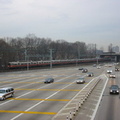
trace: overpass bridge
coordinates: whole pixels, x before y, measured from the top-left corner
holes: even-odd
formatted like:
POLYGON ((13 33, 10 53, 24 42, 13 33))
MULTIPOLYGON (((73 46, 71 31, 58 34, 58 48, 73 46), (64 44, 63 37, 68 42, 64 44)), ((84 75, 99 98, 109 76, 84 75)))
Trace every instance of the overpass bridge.
POLYGON ((112 52, 106 52, 102 54, 101 53, 100 58, 109 58, 113 61, 116 62, 120 62, 120 54, 119 54, 112 52))

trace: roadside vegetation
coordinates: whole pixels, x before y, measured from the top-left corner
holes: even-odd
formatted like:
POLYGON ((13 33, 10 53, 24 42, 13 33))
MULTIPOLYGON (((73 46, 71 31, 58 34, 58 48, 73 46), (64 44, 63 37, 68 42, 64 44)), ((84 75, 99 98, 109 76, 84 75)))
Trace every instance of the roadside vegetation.
POLYGON ((77 41, 73 43, 68 42, 64 40, 55 40, 57 41, 52 40, 49 38, 41 38, 37 37, 33 34, 30 34, 23 38, 18 37, 16 38, 1 38, 0 41, 0 69, 6 69, 7 67, 8 62, 15 61, 32 61, 49 60, 50 58, 50 51, 52 51, 52 59, 54 60, 71 59, 77 59, 88 58, 92 58, 96 57, 96 45, 94 44, 88 44, 88 46, 85 42, 81 42, 77 41))

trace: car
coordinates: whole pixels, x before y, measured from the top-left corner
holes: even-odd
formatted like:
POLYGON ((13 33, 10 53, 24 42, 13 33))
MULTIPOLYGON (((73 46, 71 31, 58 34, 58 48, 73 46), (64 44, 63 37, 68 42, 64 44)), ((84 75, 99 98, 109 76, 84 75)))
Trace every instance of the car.
POLYGON ((100 69, 102 67, 98 66, 97 65, 97 69, 100 69))
POLYGON ((110 74, 112 73, 112 70, 107 70, 107 73, 110 74))
POLYGON ((79 78, 76 80, 77 85, 78 84, 82 84, 85 83, 85 78, 81 78, 83 77, 79 78))
POLYGON ((109 76, 109 78, 116 78, 116 75, 113 73, 112 72, 109 76))
POLYGON ((93 67, 96 67, 98 65, 94 64, 93 63, 93 67))
POLYGON ((89 72, 88 71, 87 76, 90 77, 94 76, 93 72, 89 72))
POLYGON ((111 85, 109 92, 111 94, 119 94, 119 86, 117 85, 111 85))
POLYGON ((14 88, 12 87, 6 87, 4 88, 0 88, 0 100, 5 100, 7 98, 15 96, 14 95, 14 88))
POLYGON ((108 67, 112 67, 112 64, 109 64, 108 67))
POLYGON ((99 64, 99 66, 103 66, 105 64, 99 64))
POLYGON ((52 78, 48 78, 46 79, 45 79, 44 83, 50 83, 54 82, 54 79, 52 78))
POLYGON ((120 69, 116 67, 115 70, 115 71, 119 71, 120 69))
POLYGON ((85 68, 80 68, 77 70, 83 70, 85 68))
POLYGON ((85 73, 89 71, 85 68, 85 69, 82 70, 82 73, 85 73))

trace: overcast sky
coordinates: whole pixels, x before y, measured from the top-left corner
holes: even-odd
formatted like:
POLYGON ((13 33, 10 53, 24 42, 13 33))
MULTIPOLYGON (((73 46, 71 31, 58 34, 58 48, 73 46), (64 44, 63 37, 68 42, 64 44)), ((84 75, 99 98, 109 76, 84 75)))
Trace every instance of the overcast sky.
POLYGON ((50 38, 53 40, 63 39, 69 42, 81 41, 87 43, 93 43, 100 47, 104 47, 110 44, 111 43, 116 46, 116 45, 120 46, 120 0, 0 0, 0 37, 24 37, 29 34, 34 34, 38 37, 50 38))

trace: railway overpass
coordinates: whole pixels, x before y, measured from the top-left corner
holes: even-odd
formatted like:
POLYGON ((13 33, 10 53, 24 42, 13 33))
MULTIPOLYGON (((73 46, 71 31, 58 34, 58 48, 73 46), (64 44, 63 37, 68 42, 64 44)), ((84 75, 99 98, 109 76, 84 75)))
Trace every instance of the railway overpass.
POLYGON ((101 58, 109 58, 113 61, 118 62, 120 62, 120 54, 119 54, 112 52, 106 52, 100 55, 101 58))

